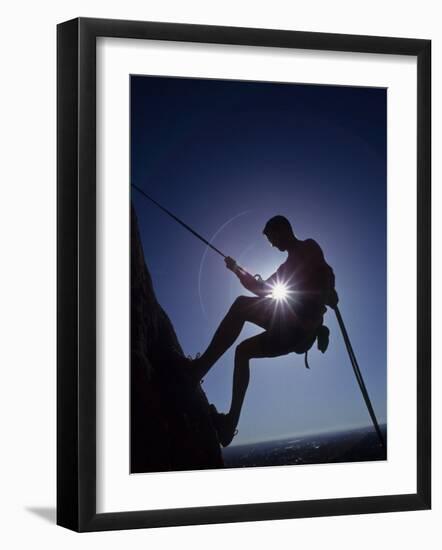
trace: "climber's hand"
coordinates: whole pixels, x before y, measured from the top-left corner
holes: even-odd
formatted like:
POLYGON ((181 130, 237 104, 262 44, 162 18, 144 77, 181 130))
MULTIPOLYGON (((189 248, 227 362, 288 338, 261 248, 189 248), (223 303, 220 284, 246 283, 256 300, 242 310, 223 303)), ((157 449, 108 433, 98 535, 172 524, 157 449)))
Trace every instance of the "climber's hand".
POLYGON ((226 257, 225 260, 226 268, 234 272, 238 269, 238 266, 236 262, 233 258, 229 257, 226 257))

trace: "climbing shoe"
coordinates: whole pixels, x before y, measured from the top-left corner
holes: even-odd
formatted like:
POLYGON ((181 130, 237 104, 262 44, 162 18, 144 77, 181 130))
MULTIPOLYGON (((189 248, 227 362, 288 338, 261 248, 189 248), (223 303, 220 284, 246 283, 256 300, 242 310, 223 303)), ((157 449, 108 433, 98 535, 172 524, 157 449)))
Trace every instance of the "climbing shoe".
POLYGON ((213 424, 217 433, 220 444, 224 447, 228 446, 238 432, 236 428, 233 424, 229 415, 223 413, 219 413, 213 403, 210 407, 210 412, 213 424))
POLYGON ((190 355, 184 358, 185 364, 186 362, 185 368, 186 368, 192 382, 196 385, 203 383, 204 381, 199 371, 198 365, 200 357, 200 353, 197 353, 195 357, 193 357, 190 355))

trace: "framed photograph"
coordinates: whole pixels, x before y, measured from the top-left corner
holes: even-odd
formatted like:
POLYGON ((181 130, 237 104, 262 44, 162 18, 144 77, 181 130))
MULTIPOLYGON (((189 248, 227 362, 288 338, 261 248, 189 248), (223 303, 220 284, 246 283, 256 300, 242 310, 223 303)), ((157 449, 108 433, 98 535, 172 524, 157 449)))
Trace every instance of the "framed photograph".
POLYGON ((431 503, 430 229, 431 45, 429 40, 81 18, 58 25, 58 244, 57 523, 76 532, 430 509, 431 503))

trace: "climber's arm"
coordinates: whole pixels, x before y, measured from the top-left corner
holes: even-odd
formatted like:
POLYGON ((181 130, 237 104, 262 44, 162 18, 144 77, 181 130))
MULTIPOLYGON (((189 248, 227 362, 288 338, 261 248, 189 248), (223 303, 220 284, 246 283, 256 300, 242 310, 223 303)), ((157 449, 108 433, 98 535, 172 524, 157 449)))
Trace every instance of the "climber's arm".
POLYGON ((266 287, 266 281, 258 280, 254 277, 241 268, 232 258, 228 257, 225 259, 226 267, 237 275, 242 285, 248 290, 254 294, 259 297, 263 297, 268 295, 268 291, 266 287))

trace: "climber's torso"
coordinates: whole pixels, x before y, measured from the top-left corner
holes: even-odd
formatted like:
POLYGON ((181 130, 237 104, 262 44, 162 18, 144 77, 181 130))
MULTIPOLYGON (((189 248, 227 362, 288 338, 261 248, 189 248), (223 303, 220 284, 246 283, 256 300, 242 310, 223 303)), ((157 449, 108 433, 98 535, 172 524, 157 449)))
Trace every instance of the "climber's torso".
POLYGON ((313 239, 298 241, 295 247, 289 251, 287 259, 266 282, 271 286, 279 283, 284 285, 288 291, 285 300, 271 300, 267 301, 267 307, 271 309, 280 322, 289 325, 303 325, 307 329, 316 327, 321 324, 324 311, 324 290, 327 285, 327 278, 329 267, 325 262, 321 248, 313 239))

